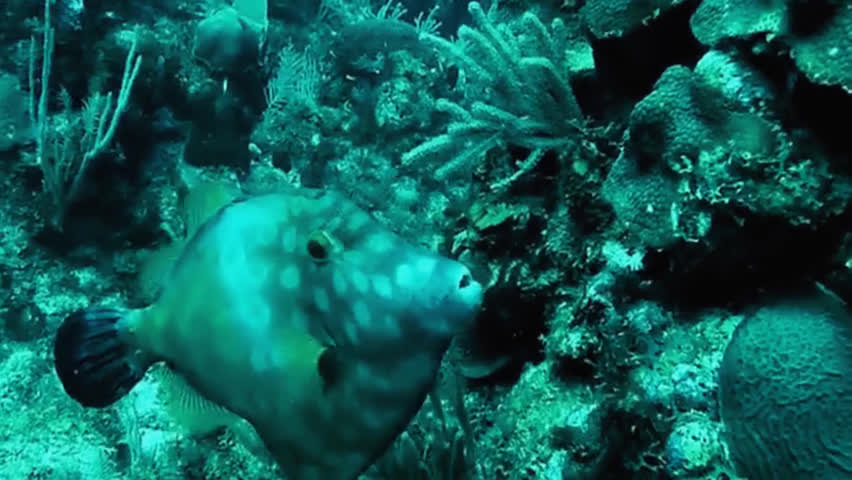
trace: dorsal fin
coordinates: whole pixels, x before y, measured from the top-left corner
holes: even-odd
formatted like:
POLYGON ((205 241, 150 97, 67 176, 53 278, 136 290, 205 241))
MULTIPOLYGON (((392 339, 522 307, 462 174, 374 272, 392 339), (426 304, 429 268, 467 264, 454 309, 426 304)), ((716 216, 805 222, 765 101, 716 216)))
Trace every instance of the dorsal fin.
POLYGON ((138 283, 139 292, 144 298, 152 300, 163 285, 166 278, 182 252, 189 238, 193 236, 203 224, 225 206, 239 196, 237 190, 221 183, 207 182, 192 188, 183 200, 181 211, 185 223, 186 233, 185 238, 176 238, 172 243, 151 252, 143 260, 139 268, 138 283))
POLYGON ((223 207, 229 204, 238 197, 238 192, 233 188, 221 183, 215 182, 200 183, 189 192, 184 199, 182 210, 186 227, 186 237, 189 238, 196 233, 202 225, 223 207))
POLYGON ((138 279, 138 289, 140 294, 145 298, 152 301, 161 287, 162 288, 165 280, 168 274, 180 255, 185 244, 185 240, 179 239, 170 244, 148 253, 139 266, 138 279))

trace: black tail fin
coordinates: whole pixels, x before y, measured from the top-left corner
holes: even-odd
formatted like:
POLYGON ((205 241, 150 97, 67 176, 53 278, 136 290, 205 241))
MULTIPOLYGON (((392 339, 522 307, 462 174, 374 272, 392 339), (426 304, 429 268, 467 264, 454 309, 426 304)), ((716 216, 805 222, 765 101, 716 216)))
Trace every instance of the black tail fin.
POLYGON ((56 371, 67 394, 84 406, 89 407, 104 407, 110 405, 128 393, 143 376, 151 362, 139 355, 133 347, 123 342, 119 322, 127 312, 108 308, 93 308, 78 311, 68 316, 58 329, 54 345, 54 361, 56 371))

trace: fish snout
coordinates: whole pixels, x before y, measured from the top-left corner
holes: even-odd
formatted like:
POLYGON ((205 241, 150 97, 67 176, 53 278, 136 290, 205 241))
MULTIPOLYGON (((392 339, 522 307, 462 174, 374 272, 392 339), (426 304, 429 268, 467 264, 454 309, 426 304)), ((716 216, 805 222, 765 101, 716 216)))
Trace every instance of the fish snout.
POLYGON ((483 286, 476 281, 470 269, 463 264, 455 260, 429 253, 418 252, 396 267, 394 278, 400 289, 401 297, 405 299, 399 305, 401 315, 416 325, 415 330, 426 338, 438 338, 443 341, 470 328, 473 324, 483 299, 483 286))
POLYGON ((456 295, 461 303, 467 306, 471 312, 475 313, 479 308, 482 302, 483 296, 483 288, 481 284, 475 280, 469 268, 463 265, 459 264, 460 268, 457 274, 458 279, 456 295))
POLYGON ((469 268, 462 264, 451 260, 444 273, 446 285, 450 288, 440 307, 442 313, 448 324, 449 329, 457 333, 466 329, 472 325, 483 299, 483 286, 475 280, 469 268))

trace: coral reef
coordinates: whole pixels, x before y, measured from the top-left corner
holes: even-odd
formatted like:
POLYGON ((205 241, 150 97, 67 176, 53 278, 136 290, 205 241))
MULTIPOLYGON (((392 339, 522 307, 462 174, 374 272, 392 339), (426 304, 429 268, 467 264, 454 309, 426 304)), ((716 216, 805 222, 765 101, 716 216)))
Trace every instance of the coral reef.
POLYGON ((488 289, 474 328, 455 339, 439 375, 439 387, 363 479, 455 479, 508 480, 850 478, 846 368, 852 280, 852 156, 847 115, 852 109, 852 4, 842 0, 502 0, 147 1, 8 0, 0 12, 0 319, 0 479, 145 479, 282 478, 279 470, 247 432, 237 428, 195 435, 177 426, 164 407, 168 378, 156 370, 114 407, 86 411, 64 395, 48 352, 58 326, 71 311, 92 305, 143 307, 158 295, 144 269, 163 247, 190 236, 198 221, 183 214, 189 192, 212 181, 249 195, 295 186, 339 190, 407 240, 463 261, 488 289))

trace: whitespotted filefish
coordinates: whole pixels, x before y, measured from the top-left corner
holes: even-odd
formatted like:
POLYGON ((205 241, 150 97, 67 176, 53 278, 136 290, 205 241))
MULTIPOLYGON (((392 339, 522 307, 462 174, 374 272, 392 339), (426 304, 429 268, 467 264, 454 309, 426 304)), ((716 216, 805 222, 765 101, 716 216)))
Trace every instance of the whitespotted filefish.
POLYGON ((298 190, 243 198, 227 204, 196 228, 163 278, 159 293, 152 305, 139 309, 91 308, 72 313, 58 329, 54 347, 55 368, 67 394, 86 407, 105 407, 123 397, 154 363, 162 362, 206 401, 228 415, 249 422, 289 480, 352 480, 365 471, 406 427, 434 385, 440 362, 454 335, 470 328, 482 301, 483 290, 463 264, 411 245, 385 228, 349 200, 330 192, 298 190))

